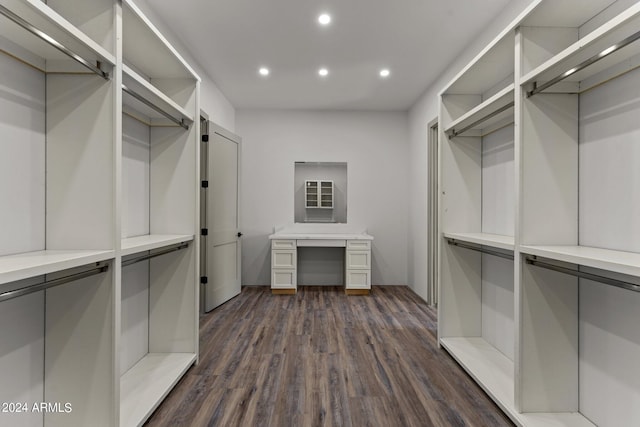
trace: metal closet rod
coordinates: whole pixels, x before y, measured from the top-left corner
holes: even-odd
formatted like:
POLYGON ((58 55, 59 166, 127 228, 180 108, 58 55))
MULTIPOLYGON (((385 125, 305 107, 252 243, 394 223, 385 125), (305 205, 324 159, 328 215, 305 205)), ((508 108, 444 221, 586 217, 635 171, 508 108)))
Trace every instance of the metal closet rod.
POLYGON ((537 260, 536 258, 529 256, 526 259, 526 263, 532 265, 551 270, 590 280, 597 281, 602 283, 637 292, 640 292, 640 285, 624 281, 590 273, 560 266, 537 260))
POLYGON ((534 87, 531 91, 527 91, 527 98, 543 91, 568 77, 617 51, 639 39, 640 39, 640 30, 630 36, 615 44, 605 49, 599 53, 593 56, 567 71, 566 71, 545 83, 538 86, 536 81, 534 83, 534 87))
POLYGON ((99 68, 99 65, 94 65, 62 44, 46 33, 42 31, 12 12, 4 6, 0 5, 0 13, 18 25, 55 48, 106 80, 110 78, 108 73, 99 68))
POLYGON ((481 118, 470 124, 462 129, 458 130, 452 130, 449 136, 450 139, 458 136, 479 124, 507 110, 514 107, 515 103, 513 101, 481 118))
POLYGON ((133 258, 128 259, 122 262, 122 267, 124 267, 143 261, 159 256, 178 251, 186 248, 189 246, 189 242, 184 242, 177 244, 162 250, 150 253, 133 258))
POLYGON ((177 118, 172 115, 145 98, 141 95, 130 89, 126 85, 122 84, 122 90, 126 93, 132 96, 141 102, 167 118, 181 127, 187 130, 189 129, 189 125, 185 122, 184 118, 177 118))
POLYGON ((499 257, 510 260, 514 260, 513 254, 509 254, 490 249, 483 246, 477 246, 464 243, 451 238, 447 238, 447 243, 451 245, 480 252, 499 257))
POLYGON ((98 267, 78 273, 73 274, 52 280, 44 281, 40 283, 9 291, 0 294, 0 302, 23 296, 29 294, 78 280, 105 272, 108 270, 108 265, 99 265, 98 267))

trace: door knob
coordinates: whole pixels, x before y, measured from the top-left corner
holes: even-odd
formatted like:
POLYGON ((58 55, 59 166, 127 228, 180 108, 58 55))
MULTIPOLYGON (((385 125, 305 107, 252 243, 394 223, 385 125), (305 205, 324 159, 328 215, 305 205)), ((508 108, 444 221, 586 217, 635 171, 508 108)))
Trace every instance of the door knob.
POLYGON ((238 232, 237 235, 237 237, 241 237, 243 234, 240 232, 238 232))

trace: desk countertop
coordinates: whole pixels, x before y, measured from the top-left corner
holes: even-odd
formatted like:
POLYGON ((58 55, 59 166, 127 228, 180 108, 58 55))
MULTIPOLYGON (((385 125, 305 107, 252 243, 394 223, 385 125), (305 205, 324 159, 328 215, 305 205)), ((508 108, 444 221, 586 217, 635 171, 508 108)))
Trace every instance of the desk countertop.
POLYGON ((269 236, 270 240, 278 239, 289 240, 373 240, 373 236, 367 234, 365 227, 359 225, 339 223, 341 224, 309 224, 297 223, 285 226, 275 227, 274 233, 269 236))
POLYGON ((269 239, 274 240, 274 239, 291 240, 373 240, 373 236, 365 233, 314 233, 292 232, 285 231, 283 232, 279 232, 269 235, 269 239))

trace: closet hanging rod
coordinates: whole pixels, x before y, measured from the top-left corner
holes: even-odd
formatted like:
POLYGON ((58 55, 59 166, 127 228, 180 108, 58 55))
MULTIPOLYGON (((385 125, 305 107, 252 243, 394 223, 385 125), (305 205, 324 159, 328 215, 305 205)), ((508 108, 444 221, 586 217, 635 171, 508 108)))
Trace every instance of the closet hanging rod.
POLYGON ((143 261, 159 256, 178 251, 186 248, 189 246, 189 242, 183 242, 158 251, 154 252, 143 255, 133 258, 122 261, 122 267, 124 267, 143 261))
POLYGON ((29 294, 47 289, 92 276, 108 271, 108 265, 101 265, 92 269, 51 280, 9 291, 0 294, 0 302, 23 296, 29 294))
POLYGON ((507 110, 511 108, 515 105, 513 101, 479 119, 459 130, 452 130, 449 136, 450 139, 458 136, 479 124, 507 110))
POLYGON ((536 81, 534 85, 533 90, 527 91, 527 98, 541 92, 572 75, 593 64, 639 39, 640 39, 640 30, 619 42, 605 49, 599 53, 582 62, 576 66, 548 81, 538 86, 536 81))
POLYGON ((499 257, 510 260, 513 260, 514 258, 513 254, 509 254, 505 253, 481 246, 470 245, 456 240, 457 239, 447 238, 447 243, 451 245, 467 249, 473 250, 487 254, 499 257))
POLYGON ((145 98, 141 95, 130 89, 126 86, 122 84, 122 90, 144 104, 167 118, 181 127, 187 130, 189 129, 189 125, 185 122, 184 118, 179 119, 164 110, 145 98))
POLYGON ((608 277, 598 275, 582 271, 564 267, 540 261, 535 258, 528 256, 526 259, 526 263, 532 265, 582 278, 595 281, 625 289, 637 292, 640 292, 640 285, 608 277))
POLYGON ((102 70, 99 65, 94 65, 62 44, 46 33, 35 27, 28 22, 5 7, 0 4, 0 13, 18 25, 74 60, 106 80, 110 78, 109 73, 102 70))

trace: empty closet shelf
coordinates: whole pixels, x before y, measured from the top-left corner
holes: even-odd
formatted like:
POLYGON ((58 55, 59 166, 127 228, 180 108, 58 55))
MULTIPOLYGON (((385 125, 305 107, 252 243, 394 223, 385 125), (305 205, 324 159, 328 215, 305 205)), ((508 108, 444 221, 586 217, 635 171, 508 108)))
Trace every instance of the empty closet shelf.
POLYGON ((114 251, 110 250, 106 251, 92 251, 86 250, 82 251, 60 250, 45 250, 41 251, 30 252, 0 257, 0 284, 26 279, 37 276, 108 260, 114 258, 114 251))
POLYGON ((482 136, 478 133, 483 130, 490 132, 494 128, 498 128, 513 122, 514 92, 514 84, 512 83, 507 87, 469 111, 453 122, 444 130, 452 138, 473 130, 478 131, 469 136, 482 136))
POLYGON ((582 92, 625 72, 634 67, 632 64, 623 64, 633 57, 637 57, 640 53, 640 48, 638 26, 640 22, 640 4, 636 4, 618 15, 523 76, 521 83, 527 87, 527 95, 531 96, 544 91, 563 81, 575 83, 558 90, 560 92, 582 92), (616 67, 622 64, 622 68, 616 67))
POLYGON ((0 5, 0 34, 16 46, 6 45, 2 50, 43 71, 70 72, 90 71, 106 79, 110 78, 108 68, 112 67, 115 62, 114 56, 41 1, 29 0, 9 0, 0 5), (48 70, 48 60, 53 64, 54 70, 48 70), (70 58, 74 60, 64 62, 70 58))
POLYGON ((486 233, 460 233, 444 232, 443 236, 448 239, 452 239, 464 242, 512 251, 514 250, 514 237, 510 236, 486 233))
POLYGON ((582 246, 521 246, 520 250, 523 254, 539 256, 553 260, 565 262, 633 276, 640 276, 640 254, 636 253, 582 246))
POLYGON ((0 293, 0 302, 16 298, 36 292, 42 291, 50 288, 58 286, 78 280, 96 275, 108 271, 109 265, 105 263, 98 263, 95 267, 89 268, 83 271, 69 274, 55 279, 47 280, 33 284, 5 291, 0 293))
POLYGON ((177 125, 187 129, 193 122, 193 115, 188 112, 180 105, 148 81, 135 71, 126 65, 123 65, 123 97, 124 109, 126 113, 134 115, 139 119, 141 114, 149 122, 148 125, 153 126, 177 125))
POLYGON ((185 242, 189 242, 193 241, 194 235, 160 235, 154 234, 152 235, 145 235, 126 238, 122 240, 121 247, 121 252, 122 256, 126 256, 135 254, 141 252, 158 249, 185 242))
POLYGON ((121 376, 120 397, 121 401, 120 416, 120 426, 132 426, 139 425, 148 418, 196 359, 196 353, 148 353, 139 362, 121 376))

